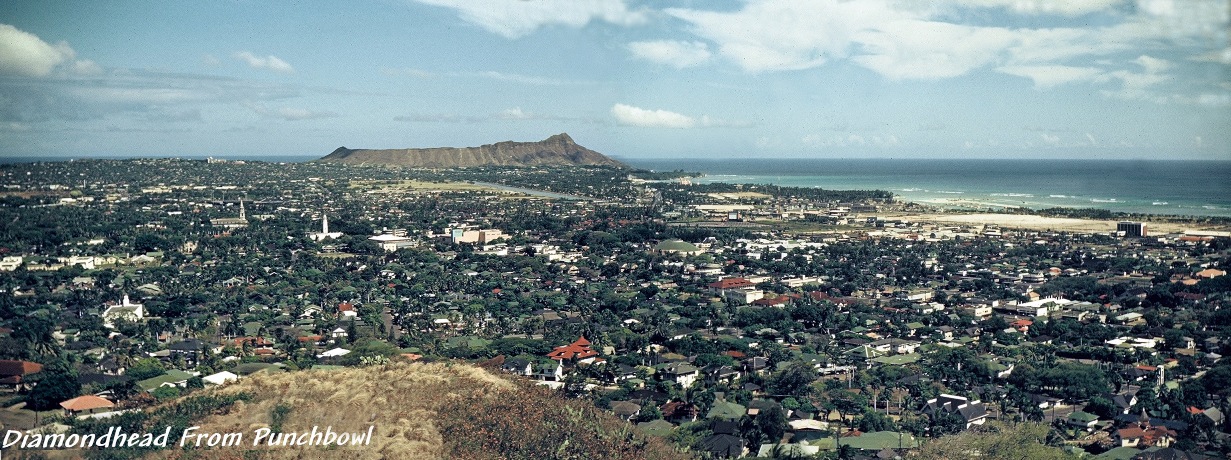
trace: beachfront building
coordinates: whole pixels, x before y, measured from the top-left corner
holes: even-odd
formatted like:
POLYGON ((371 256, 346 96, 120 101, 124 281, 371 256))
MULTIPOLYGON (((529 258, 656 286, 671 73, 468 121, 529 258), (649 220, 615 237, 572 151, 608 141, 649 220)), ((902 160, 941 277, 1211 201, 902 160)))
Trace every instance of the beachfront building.
POLYGON ((1143 237, 1147 236, 1146 224, 1144 222, 1122 221, 1117 224, 1117 235, 1125 237, 1143 237))

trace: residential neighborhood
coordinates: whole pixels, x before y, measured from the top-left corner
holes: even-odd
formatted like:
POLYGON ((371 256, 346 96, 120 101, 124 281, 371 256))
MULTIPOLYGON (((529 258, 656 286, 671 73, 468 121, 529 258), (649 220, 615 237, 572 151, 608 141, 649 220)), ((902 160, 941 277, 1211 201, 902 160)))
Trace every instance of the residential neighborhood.
MULTIPOLYGON (((960 436, 1042 426, 1040 445, 1074 458, 1224 458, 1231 453, 1231 337, 1230 235, 1217 229, 1129 236, 1112 224, 1098 232, 956 224, 910 218, 920 205, 895 201, 889 192, 688 183, 688 175, 598 167, 473 168, 404 170, 323 164, 138 159, 16 164, 0 166, 0 256, 0 377, 0 429, 28 430, 102 413, 136 411, 211 387, 272 373, 317 372, 398 362, 467 362, 592 403, 646 435, 664 438, 682 451, 706 458, 906 458, 960 436)), ((1207 217, 1203 228, 1225 228, 1230 223, 1207 217)))

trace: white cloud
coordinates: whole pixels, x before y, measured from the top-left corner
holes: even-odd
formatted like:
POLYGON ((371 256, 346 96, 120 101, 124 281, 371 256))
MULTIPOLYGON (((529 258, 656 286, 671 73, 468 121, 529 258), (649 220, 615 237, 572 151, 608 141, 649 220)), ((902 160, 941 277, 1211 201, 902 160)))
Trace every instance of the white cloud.
POLYGON ((1090 82, 1095 81, 1104 73, 1101 69, 1093 67, 1081 67, 1058 65, 1022 65, 1017 66, 1004 66, 996 68, 998 72, 1032 79, 1036 88, 1041 89, 1046 89, 1060 85, 1078 82, 1090 82))
POLYGON ((536 0, 532 1, 518 0, 414 0, 420 3, 454 9, 465 20, 506 38, 513 39, 527 35, 547 25, 560 25, 577 28, 584 26, 596 19, 619 25, 632 25, 644 23, 647 15, 642 11, 630 10, 624 0, 536 0))
POLYGON ((611 113, 620 124, 632 126, 645 127, 684 128, 692 128, 697 126, 697 122, 694 118, 681 114, 664 110, 649 110, 618 103, 611 108, 611 113))
POLYGON ((71 78, 71 74, 55 71, 52 80, 37 80, 14 78, 0 78, 0 93, 5 100, 0 106, 0 122, 40 123, 53 121, 62 128, 64 121, 80 121, 106 119, 117 120, 138 120, 143 123, 152 120, 182 120, 185 114, 208 105, 234 106, 246 101, 264 102, 302 96, 302 90, 292 86, 240 80, 208 75, 154 72, 139 70, 109 69, 109 71, 92 78, 71 78))
POLYGON ((1001 28, 964 26, 942 22, 917 20, 900 20, 886 23, 877 29, 864 31, 856 35, 856 39, 863 45, 864 55, 854 56, 853 60, 891 79, 934 79, 955 77, 997 61, 1015 38, 1010 30, 1001 28))
POLYGON ((474 115, 465 115, 446 113, 424 113, 396 116, 392 118, 396 121, 424 123, 466 123, 470 124, 485 123, 493 121, 524 121, 539 120, 592 123, 601 123, 601 120, 588 119, 558 115, 543 114, 524 110, 519 107, 505 109, 494 113, 474 115))
POLYGON ((594 81, 574 80, 492 71, 453 72, 433 71, 411 68, 383 68, 382 73, 391 76, 405 76, 423 79, 442 78, 481 78, 529 85, 550 86, 583 85, 596 83, 594 81))
POLYGON ((1121 86, 1119 90, 1103 90, 1103 94, 1110 97, 1133 100, 1144 100, 1159 103, 1166 103, 1172 101, 1183 102, 1184 98, 1160 93, 1155 87, 1166 81, 1173 79, 1172 75, 1164 72, 1173 65, 1168 61, 1143 55, 1131 62, 1142 68, 1141 72, 1125 69, 1111 71, 1100 77, 1101 82, 1120 80, 1121 86))
MULTIPOLYGON (((590 83, 582 81, 543 77, 537 76, 507 73, 492 71, 485 71, 473 75, 496 80, 506 81, 523 84, 549 86, 557 86, 581 84, 590 83)), ((455 74, 462 76, 468 75, 466 74, 455 74)))
POLYGON ((327 111, 316 111, 300 108, 285 107, 275 108, 271 108, 264 104, 246 101, 242 104, 262 117, 281 119, 287 121, 297 121, 337 117, 338 113, 327 111))
POLYGON ((666 8, 665 13, 691 23, 693 33, 715 42, 721 54, 746 71, 753 72, 796 70, 816 67, 848 55, 856 33, 872 29, 874 25, 909 17, 890 8, 880 1, 839 2, 835 0, 822 0, 803 2, 788 0, 767 0, 747 3, 741 10, 732 12, 718 12, 679 8, 666 8))
POLYGON ((1077 16, 1110 10, 1125 0, 953 0, 948 2, 958 6, 973 7, 993 7, 1004 8, 1015 13, 1026 15, 1048 15, 1077 16))
POLYGON ((326 111, 312 111, 307 109, 283 107, 277 110, 277 115, 287 121, 294 121, 337 117, 337 113, 326 111))
POLYGON ((1055 135, 1044 133, 1040 133, 1040 137, 1045 144, 1052 146, 1058 146, 1060 142, 1060 137, 1055 135))
POLYGON ((73 64, 69 67, 69 71, 74 75, 87 76, 99 75, 103 73, 103 68, 93 61, 91 60, 85 59, 74 61, 73 64))
POLYGON ((1134 62, 1143 67, 1146 73, 1153 74, 1161 73, 1171 67, 1171 63, 1167 60, 1155 58, 1147 55, 1140 55, 1134 62))
POLYGON ((693 33, 716 43, 720 54, 748 72, 784 71, 814 68, 835 60, 849 59, 890 79, 933 79, 957 76, 996 61, 1015 41, 1014 31, 1005 28, 970 26, 928 19, 929 12, 911 10, 880 0, 849 2, 830 0, 799 2, 791 0, 766 0, 747 3, 743 9, 731 13, 678 8, 666 9, 666 13, 691 24, 693 33))
POLYGON ((1137 7, 1148 14, 1155 16, 1173 16, 1177 14, 1177 8, 1175 2, 1172 0, 1139 0, 1137 3, 1137 7))
POLYGON ((1214 62, 1224 64, 1231 64, 1231 46, 1220 50, 1216 50, 1192 57, 1192 60, 1206 62, 1214 62))
POLYGON ((526 120, 534 118, 533 114, 523 111, 519 106, 514 108, 506 109, 500 112, 497 116, 497 118, 508 120, 526 120))
POLYGON ((1198 96, 1196 102, 1197 104, 1208 107, 1226 107, 1231 106, 1231 93, 1205 93, 1198 96))
POLYGON ((844 135, 837 134, 833 135, 814 134, 805 135, 801 139, 801 143, 809 147, 896 147, 902 145, 896 135, 884 134, 865 135, 852 133, 844 135))
POLYGON ((669 65, 680 69, 699 65, 708 61, 712 56, 705 42, 693 41, 660 40, 662 41, 643 41, 630 43, 628 47, 634 56, 651 61, 669 65))
POLYGON ((279 58, 272 55, 261 57, 247 51, 241 51, 234 54, 235 58, 256 69, 266 69, 284 73, 293 73, 294 69, 290 64, 279 58))
POLYGON ((35 35, 6 24, 0 24, 0 75, 6 75, 28 77, 47 77, 62 64, 66 64, 69 72, 79 75, 94 75, 102 72, 102 68, 90 60, 75 60, 76 52, 64 41, 52 46, 35 35))
POLYGON ((1138 59, 1145 72, 1126 72, 1120 67, 1124 53, 1167 49, 1192 52, 1192 59, 1219 62, 1231 61, 1231 51, 1224 51, 1231 12, 1224 2, 1142 0, 1135 10, 1127 6, 1128 0, 958 0, 931 2, 888 0, 817 0, 802 2, 791 0, 748 0, 734 10, 707 10, 696 8, 665 8, 664 13, 687 23, 691 33, 710 42, 705 49, 750 73, 805 70, 837 61, 853 62, 892 80, 952 78, 985 68, 1031 79, 1039 90, 1079 82, 1096 84, 1126 80, 1130 86, 1150 86, 1166 80, 1175 67, 1162 60, 1138 59), (993 8, 1030 18, 1006 21, 1013 25, 995 26, 974 22, 994 13, 993 8), (1066 19, 1033 18, 1044 15, 1070 17, 1096 15, 1089 25, 1077 25, 1066 19))
POLYGON ((0 123, 0 130, 3 130, 17 132, 23 132, 30 131, 31 127, 29 124, 16 122, 10 122, 6 123, 0 123))

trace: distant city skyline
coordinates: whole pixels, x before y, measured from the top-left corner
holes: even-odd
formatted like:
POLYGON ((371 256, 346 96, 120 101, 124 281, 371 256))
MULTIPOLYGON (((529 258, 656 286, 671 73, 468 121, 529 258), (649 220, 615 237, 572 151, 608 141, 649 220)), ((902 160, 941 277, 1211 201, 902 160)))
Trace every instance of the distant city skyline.
POLYGON ((373 2, 53 2, 14 0, 0 2, 0 157, 325 155, 336 148, 466 147, 508 140, 535 141, 566 131, 580 144, 617 158, 1090 158, 1231 160, 1231 2, 1225 0, 943 0, 931 2, 885 0, 645 1, 619 0, 392 0, 373 2))

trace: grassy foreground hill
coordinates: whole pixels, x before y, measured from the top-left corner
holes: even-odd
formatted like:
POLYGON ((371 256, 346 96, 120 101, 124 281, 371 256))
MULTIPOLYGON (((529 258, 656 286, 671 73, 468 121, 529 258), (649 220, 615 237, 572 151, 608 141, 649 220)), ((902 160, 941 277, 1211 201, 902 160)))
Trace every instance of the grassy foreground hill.
MULTIPOLYGON (((649 438, 585 400, 565 399, 549 389, 500 376, 473 365, 457 363, 397 364, 255 375, 223 387, 206 390, 159 407, 141 417, 143 430, 155 432, 172 425, 172 445, 185 427, 199 425, 195 433, 243 433, 242 445, 182 449, 177 446, 140 452, 104 450, 90 451, 94 456, 116 458, 143 454, 147 458, 222 459, 291 459, 460 458, 473 459, 585 459, 688 458, 659 439, 649 438), (253 446, 254 432, 266 427, 282 433, 307 433, 315 426, 321 431, 328 427, 337 432, 366 432, 370 425, 374 433, 368 446, 321 447, 253 446)), ((113 420, 91 430, 122 422, 113 420)))

